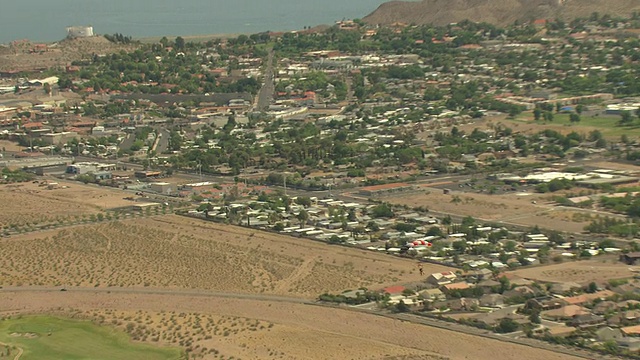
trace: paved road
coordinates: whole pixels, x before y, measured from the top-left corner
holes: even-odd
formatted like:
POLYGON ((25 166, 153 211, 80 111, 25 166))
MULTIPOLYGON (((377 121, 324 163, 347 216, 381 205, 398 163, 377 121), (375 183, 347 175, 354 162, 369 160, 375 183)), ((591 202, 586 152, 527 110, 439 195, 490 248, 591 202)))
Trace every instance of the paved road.
POLYGON ((182 289, 170 290, 146 288, 97 288, 75 287, 44 287, 30 286, 28 287, 7 287, 0 289, 0 294, 4 292, 32 293, 36 292, 40 293, 45 292, 61 292, 62 289, 71 296, 75 293, 83 293, 104 294, 115 293, 120 294, 151 295, 183 296, 241 299, 262 301, 291 303, 304 304, 313 304, 317 302, 308 300, 309 299, 271 295, 263 295, 221 292, 215 291, 194 290, 182 289))
POLYGON ((255 110, 260 111, 266 110, 273 100, 273 96, 275 92, 274 73, 274 68, 273 64, 274 52, 272 48, 269 53, 266 68, 265 67, 264 81, 263 85, 258 94, 256 103, 255 110))
POLYGON ((158 143, 155 150, 156 150, 156 154, 162 154, 166 152, 169 146, 170 131, 166 129, 163 128, 158 130, 158 143))
POLYGON ((132 146, 135 141, 135 135, 133 134, 127 134, 127 135, 118 146, 121 150, 127 150, 132 146))

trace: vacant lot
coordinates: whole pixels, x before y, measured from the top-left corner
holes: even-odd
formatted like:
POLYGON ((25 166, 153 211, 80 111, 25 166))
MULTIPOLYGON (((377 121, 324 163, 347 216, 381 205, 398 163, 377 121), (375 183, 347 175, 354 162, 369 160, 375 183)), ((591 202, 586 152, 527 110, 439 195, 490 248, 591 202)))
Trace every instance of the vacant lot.
POLYGON ((501 195, 491 195, 453 191, 449 194, 444 194, 438 189, 430 189, 421 194, 414 194, 389 198, 390 203, 411 206, 409 207, 424 206, 433 211, 465 216, 470 216, 488 222, 529 226, 539 225, 549 229, 572 232, 581 232, 588 223, 588 216, 573 216, 581 211, 567 209, 559 210, 555 208, 555 204, 548 202, 549 195, 533 193, 516 193, 501 195))
MULTIPOLYGON (((637 123, 629 126, 617 126, 620 116, 610 115, 601 115, 595 116, 583 114, 579 123, 571 123, 569 119, 569 114, 560 114, 554 113, 554 119, 552 122, 534 121, 532 112, 526 112, 514 119, 506 116, 499 116, 487 117, 480 119, 468 124, 462 124, 457 126, 459 130, 470 133, 477 128, 483 130, 491 129, 498 125, 511 128, 514 133, 520 133, 529 135, 538 133, 547 129, 551 129, 565 135, 575 131, 580 134, 587 135, 592 131, 597 130, 601 132, 606 138, 613 140, 619 140, 621 135, 625 134, 632 139, 638 139, 638 128, 640 127, 637 123)), ((438 129, 438 131, 445 132, 451 131, 450 127, 438 129)), ((425 138, 430 133, 426 132, 418 135, 419 138, 425 138)))
MULTIPOLYGON (((251 293, 287 294, 303 297, 315 297, 324 292, 336 292, 363 287, 378 288, 395 283, 415 281, 421 279, 414 262, 390 256, 362 250, 316 243, 309 240, 293 238, 171 215, 160 217, 73 227, 61 230, 14 237, 0 243, 1 285, 92 286, 186 288, 251 293)), ((442 266, 428 265, 424 271, 428 274, 449 269, 442 266)))
POLYGON ((545 129, 552 129, 564 134, 574 131, 585 135, 594 130, 599 130, 606 137, 618 140, 621 135, 626 134, 633 139, 635 134, 637 140, 638 124, 627 126, 619 126, 618 123, 621 117, 616 115, 600 115, 602 114, 589 115, 583 114, 579 123, 571 123, 569 113, 554 113, 554 118, 552 122, 535 121, 531 112, 527 112, 514 119, 506 118, 504 124, 513 127, 514 131, 525 132, 534 132, 541 131, 545 129))
POLYGON ((590 260, 569 262, 544 266, 524 268, 513 272, 517 275, 524 278, 545 282, 574 282, 586 284, 592 282, 606 283, 608 280, 615 279, 630 278, 635 274, 630 270, 631 267, 618 261, 616 257, 608 256, 606 257, 598 257, 590 260))
POLYGON ((89 216, 111 208, 131 205, 130 201, 124 200, 125 192, 83 184, 76 182, 66 182, 54 180, 59 183, 60 188, 50 190, 45 186, 39 186, 39 184, 27 183, 0 185, 0 203, 7 204, 12 204, 10 211, 0 212, 0 224, 8 227, 14 226, 24 226, 29 224, 60 223, 89 216))
POLYGON ((109 54, 122 51, 133 51, 138 46, 134 45, 125 45, 115 44, 110 42, 102 36, 96 36, 89 38, 81 38, 70 40, 64 40, 59 42, 54 46, 48 48, 47 51, 34 53, 32 51, 35 44, 28 42, 18 43, 0 54, 0 70, 11 70, 26 71, 36 69, 41 69, 54 67, 74 61, 89 58, 94 54, 109 54))
POLYGON ((77 309, 78 314, 91 317, 107 324, 114 321, 133 335, 147 333, 147 341, 155 342, 151 336, 159 337, 158 344, 175 344, 175 339, 191 346, 198 358, 207 359, 234 358, 251 359, 284 359, 455 360, 471 359, 476 360, 575 360, 576 358, 544 350, 526 347, 458 333, 340 309, 288 303, 275 303, 256 300, 228 299, 174 295, 99 294, 62 292, 40 293, 13 293, 5 291, 0 299, 0 309, 18 308, 22 311, 46 311, 60 307, 77 309))
POLYGON ((124 332, 116 332, 108 327, 100 327, 86 321, 81 321, 45 316, 22 316, 3 320, 0 324, 0 343, 8 345, 10 358, 26 360, 48 359, 52 360, 83 359, 129 359, 152 360, 177 359, 180 355, 180 350, 176 348, 172 349, 132 343, 124 332))

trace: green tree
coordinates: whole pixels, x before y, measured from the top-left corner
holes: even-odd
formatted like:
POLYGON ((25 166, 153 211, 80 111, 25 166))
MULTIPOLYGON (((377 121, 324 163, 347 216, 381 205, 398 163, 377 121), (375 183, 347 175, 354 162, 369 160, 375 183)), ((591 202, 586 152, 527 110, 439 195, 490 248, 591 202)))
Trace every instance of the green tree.
POLYGON ((185 49, 185 40, 181 36, 177 36, 175 40, 175 47, 177 50, 181 50, 181 51, 185 49))
POLYGON ((633 122, 633 117, 630 111, 623 111, 620 113, 621 117, 620 122, 619 120, 620 125, 627 125, 633 122))
POLYGON ((503 318, 503 320, 502 318, 497 326, 496 325, 495 331, 499 333, 509 333, 517 331, 519 328, 519 324, 512 319, 510 318, 503 318))
POLYGON ((395 311, 401 313, 405 313, 410 311, 410 310, 409 306, 405 304, 403 300, 400 300, 395 306, 395 311))
POLYGON ((407 297, 415 295, 415 291, 411 289, 407 288, 403 290, 402 293, 403 296, 407 297))
POLYGON ((547 121, 553 121, 554 117, 553 113, 550 111, 546 111, 544 114, 544 120, 547 121))
POLYGON ((534 311, 530 314, 529 319, 532 324, 540 324, 541 322, 540 314, 538 311, 534 311))
POLYGON ((304 227, 309 218, 309 215, 307 211, 303 209, 304 210, 300 210, 299 214, 297 215, 297 219, 300 221, 301 225, 301 227, 304 227))
POLYGON ((534 120, 536 120, 536 121, 540 120, 542 114, 542 110, 540 108, 537 107, 533 109, 534 120))
POLYGON ((372 216, 375 218, 381 218, 385 217, 390 218, 394 216, 394 213, 388 204, 384 203, 382 203, 373 208, 372 212, 372 216))
POLYGON ((508 252, 514 252, 516 249, 517 244, 515 241, 511 240, 505 243, 504 250, 508 252))
POLYGON ((311 200, 309 197, 305 196, 300 196, 295 200, 296 204, 301 205, 307 207, 311 206, 311 200))
POLYGON ((452 246, 453 248, 456 252, 461 254, 465 253, 467 246, 466 240, 459 240, 461 241, 456 241, 452 243, 452 246))
POLYGON ((575 123, 580 122, 581 120, 580 115, 579 115, 576 113, 571 113, 570 116, 570 122, 575 123))
POLYGON ((427 236, 432 236, 443 237, 444 235, 444 234, 440 228, 441 227, 435 226, 433 226, 429 228, 429 229, 426 233, 427 236))

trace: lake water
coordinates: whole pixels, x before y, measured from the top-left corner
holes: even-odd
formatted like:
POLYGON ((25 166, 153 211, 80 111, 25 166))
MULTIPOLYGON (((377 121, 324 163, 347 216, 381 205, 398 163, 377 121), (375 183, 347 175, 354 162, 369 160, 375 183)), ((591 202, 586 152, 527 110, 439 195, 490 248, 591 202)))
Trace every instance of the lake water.
POLYGON ((301 29, 305 26, 314 26, 320 24, 331 24, 338 20, 363 17, 377 8, 385 0, 202 0, 0 0, 0 44, 19 39, 28 39, 36 41, 55 41, 66 37, 65 27, 75 25, 93 25, 95 33, 102 34, 120 33, 136 37, 151 37, 169 35, 194 35, 224 33, 254 33, 264 31, 276 31, 301 29))

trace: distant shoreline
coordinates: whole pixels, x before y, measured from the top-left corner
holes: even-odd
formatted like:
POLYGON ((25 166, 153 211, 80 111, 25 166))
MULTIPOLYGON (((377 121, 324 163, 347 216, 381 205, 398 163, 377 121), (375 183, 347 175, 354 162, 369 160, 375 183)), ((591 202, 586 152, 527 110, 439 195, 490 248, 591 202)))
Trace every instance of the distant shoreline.
POLYGON ((133 39, 141 42, 142 43, 155 43, 160 41, 164 37, 170 40, 174 40, 179 36, 189 42, 203 42, 215 39, 226 39, 238 37, 240 35, 249 35, 254 34, 250 32, 248 33, 226 33, 214 34, 192 35, 167 35, 163 36, 143 37, 134 37, 133 39))
MULTIPOLYGON (((141 42, 142 43, 153 43, 158 42, 164 37, 170 40, 174 40, 179 36, 180 36, 187 41, 196 42, 203 42, 215 39, 224 39, 235 38, 241 35, 246 35, 248 36, 254 34, 268 32, 280 32, 303 31, 299 29, 295 29, 293 30, 271 31, 248 32, 230 33, 207 34, 199 35, 167 35, 163 36, 141 37, 133 37, 133 39, 141 42)), ((323 28, 330 26, 325 24, 318 24, 311 29, 323 28)))

